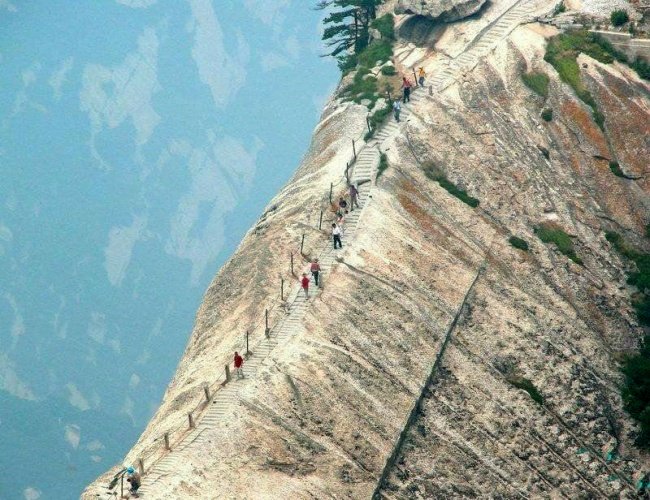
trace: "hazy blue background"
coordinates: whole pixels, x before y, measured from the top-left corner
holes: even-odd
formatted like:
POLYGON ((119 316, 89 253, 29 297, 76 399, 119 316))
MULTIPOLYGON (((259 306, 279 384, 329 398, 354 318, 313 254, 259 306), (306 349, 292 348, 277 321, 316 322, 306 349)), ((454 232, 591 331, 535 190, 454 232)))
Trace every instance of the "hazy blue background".
POLYGON ((339 76, 332 61, 320 58, 319 12, 313 11, 310 0, 0 0, 0 499, 76 498, 85 484, 124 456, 154 411, 184 347, 204 289, 273 194, 285 183, 304 153, 321 107, 339 76))

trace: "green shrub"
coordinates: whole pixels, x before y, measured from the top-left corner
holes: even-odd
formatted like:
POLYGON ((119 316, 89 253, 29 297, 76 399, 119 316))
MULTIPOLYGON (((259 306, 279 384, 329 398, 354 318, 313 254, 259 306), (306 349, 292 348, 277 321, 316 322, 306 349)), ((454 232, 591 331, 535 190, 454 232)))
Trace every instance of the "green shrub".
POLYGON ((520 238, 515 236, 511 236, 508 241, 513 247, 523 251, 528 251, 529 247, 526 241, 520 238))
POLYGON ((378 40, 373 42, 357 55, 358 59, 360 65, 368 68, 372 68, 376 66, 377 62, 383 63, 389 60, 393 56, 392 44, 386 40, 378 40))
POLYGON ((636 439, 636 445, 645 449, 650 449, 650 334, 643 339, 639 353, 629 357, 623 362, 622 371, 625 376, 624 385, 622 391, 622 395, 626 411, 639 423, 640 431, 636 439))
POLYGON ((507 381, 515 387, 526 391, 533 400, 542 406, 544 403, 544 399, 542 395, 532 382, 528 379, 521 377, 513 375, 508 375, 506 378, 507 381))
POLYGON ((566 256, 579 265, 583 265, 583 261, 576 254, 571 237, 563 230, 553 224, 544 223, 535 228, 535 232, 542 242, 554 244, 559 251, 566 256))
POLYGON ((641 78, 646 80, 650 80, 650 64, 646 61, 638 57, 635 61, 630 64, 630 65, 637 73, 641 78))
POLYGON ((447 179, 444 173, 434 165, 431 163, 424 166, 423 169, 426 176, 430 179, 439 183, 442 188, 448 191, 451 195, 456 197, 463 202, 472 207, 475 208, 479 205, 480 201, 479 200, 468 195, 467 192, 457 187, 457 186, 447 179))
POLYGON ((551 38, 548 44, 544 58, 548 62, 555 68, 562 81, 570 85, 580 99, 592 108, 592 113, 595 123, 604 130, 605 117, 598 109, 594 98, 581 81, 579 68, 576 57, 582 52, 605 64, 613 62, 615 58, 622 59, 623 55, 614 50, 609 43, 600 37, 585 30, 578 30, 564 33, 551 38))
POLYGON ((549 108, 546 108, 542 111, 541 115, 542 119, 547 122, 548 122, 552 121, 553 115, 553 110, 549 108))
POLYGON ((611 12, 610 17, 611 22, 613 26, 621 26, 629 21, 629 15, 625 10, 619 9, 611 12))
POLYGON ((617 232, 609 231, 604 234, 606 238, 618 253, 635 264, 635 270, 628 273, 628 283, 636 287, 639 291, 633 300, 633 304, 638 314, 640 323, 650 326, 650 254, 641 252, 631 247, 617 232))
POLYGON ((610 161, 609 163, 609 167, 613 174, 619 177, 625 178, 626 177, 619 165, 618 162, 610 161))
POLYGON ((539 72, 531 72, 522 74, 522 79, 527 86, 536 93, 544 98, 548 96, 549 77, 545 73, 539 72))
MULTIPOLYGON (((622 393, 625 409, 639 424, 640 432, 636 439, 636 445, 642 448, 650 449, 650 335, 646 335, 642 342, 638 353, 627 358, 623 361, 622 371, 625 377, 622 393)), ((632 298, 632 304, 641 325, 650 326, 650 254, 641 252, 630 246, 619 233, 608 231, 605 236, 619 254, 635 263, 637 269, 628 273, 628 283, 637 287, 638 291, 632 298)), ((645 230, 650 231, 650 227, 645 230)))
POLYGON ((370 101, 369 109, 372 109, 379 96, 378 91, 377 78, 369 74, 369 69, 361 66, 357 71, 351 83, 341 90, 341 95, 345 100, 359 103, 365 99, 371 100, 370 101))
POLYGON ((358 62, 356 54, 352 53, 346 54, 337 57, 337 65, 344 76, 356 68, 358 62))
POLYGON ((650 224, 647 224, 645 228, 645 237, 650 239, 650 224))
POLYGON ((382 75, 389 76, 393 76, 397 74, 395 67, 391 65, 387 65, 382 67, 381 70, 382 75))
POLYGON ((389 166, 387 156, 384 152, 380 154, 380 159, 377 171, 376 179, 377 181, 380 177, 389 166))
POLYGON ((554 15, 557 15, 566 11, 566 7, 563 1, 561 3, 557 5, 554 11, 554 15))
POLYGON ((394 18, 392 14, 388 13, 372 21, 371 27, 377 29, 380 33, 383 39, 393 40, 395 39, 394 26, 394 18))

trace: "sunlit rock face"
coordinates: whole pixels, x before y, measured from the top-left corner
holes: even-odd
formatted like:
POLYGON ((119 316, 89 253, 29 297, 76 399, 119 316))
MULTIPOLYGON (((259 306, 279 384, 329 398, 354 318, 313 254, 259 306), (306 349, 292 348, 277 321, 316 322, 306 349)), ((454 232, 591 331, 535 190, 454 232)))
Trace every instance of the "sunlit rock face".
MULTIPOLYGON (((389 167, 377 180, 353 238, 348 239, 323 287, 287 340, 275 347, 224 417, 201 435, 201 445, 180 451, 174 470, 146 486, 148 497, 289 498, 419 498, 518 497, 541 498, 632 498, 634 480, 648 465, 632 446, 634 425, 621 407, 619 357, 633 348, 642 334, 629 299, 633 291, 626 283, 626 266, 605 239, 605 230, 617 230, 646 251, 645 227, 650 221, 646 180, 613 176, 608 162, 616 158, 631 177, 647 175, 648 85, 623 66, 580 57, 580 73, 606 117, 601 130, 591 112, 543 58, 546 39, 557 31, 533 23, 504 34, 483 58, 466 66, 443 92, 416 91, 400 128, 377 146, 387 155, 389 167), (535 228, 549 223, 569 234, 581 265, 539 239, 535 228), (544 101, 523 84, 521 73, 543 70, 550 78, 549 97, 544 101), (432 174, 435 168, 480 203, 474 208, 454 196, 432 174), (526 253, 508 243, 512 235, 527 241, 526 253), (553 108, 552 122, 539 118, 543 108, 553 108)), ((305 255, 314 256, 328 240, 315 226, 333 183, 340 192, 343 169, 352 154, 351 139, 364 135, 367 108, 333 99, 326 108, 306 158, 207 289, 190 342, 159 410, 125 461, 160 453, 160 435, 183 423, 206 381, 211 381, 242 336, 276 300, 278 277, 289 279, 287 259, 305 233, 305 255)), ((431 79, 449 65, 445 54, 458 52, 469 33, 479 34, 489 21, 477 19, 459 23, 438 39, 436 53, 399 41, 394 51, 400 72, 422 65, 431 79)), ((113 469, 87 488, 85 499, 102 491, 113 469)), ((495 3, 494 8, 503 13, 509 5, 495 3)))

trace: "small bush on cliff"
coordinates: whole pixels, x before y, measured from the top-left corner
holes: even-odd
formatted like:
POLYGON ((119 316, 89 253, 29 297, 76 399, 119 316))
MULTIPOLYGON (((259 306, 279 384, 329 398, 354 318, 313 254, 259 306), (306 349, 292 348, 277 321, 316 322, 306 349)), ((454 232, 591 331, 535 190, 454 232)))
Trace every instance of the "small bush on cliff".
POLYGON ((377 181, 380 177, 385 171, 389 166, 387 155, 385 153, 381 153, 376 178, 377 181))
POLYGON ((610 16, 610 20, 613 26, 621 26, 629 21, 629 16, 626 10, 618 9, 611 12, 610 16))
POLYGON ((539 72, 529 72, 522 74, 522 80, 529 88, 545 99, 548 95, 549 77, 545 73, 539 72))
POLYGON ((546 108, 542 111, 541 115, 542 119, 547 122, 548 122, 552 121, 553 115, 553 110, 549 108, 546 108))
POLYGON ((382 67, 381 70, 382 75, 387 76, 393 76, 397 74, 395 67, 391 65, 387 65, 382 67))
POLYGON ((542 242, 554 244, 559 251, 566 256, 579 265, 583 265, 583 261, 578 256, 575 251, 571 237, 564 231, 556 225, 548 223, 544 223, 535 228, 535 232, 542 242))
POLYGON ((637 421, 640 427, 640 431, 636 439, 636 445, 645 449, 650 449, 650 335, 647 335, 643 340, 638 354, 628 357, 623 364, 622 371, 625 376, 624 386, 622 390, 622 395, 626 411, 637 421))
POLYGON ((526 378, 510 374, 506 378, 507 381, 515 387, 526 391, 533 400, 542 406, 544 403, 544 399, 542 395, 532 382, 526 378))
POLYGON ((383 63, 389 61, 393 54, 392 45, 388 40, 380 40, 374 41, 371 44, 358 54, 358 60, 360 65, 369 68, 375 67, 378 62, 383 63))
POLYGON ((524 240, 520 238, 515 236, 511 236, 508 241, 513 247, 523 251, 528 251, 529 249, 528 243, 524 240))
POLYGON ((372 21, 371 27, 377 29, 381 35, 383 39, 393 40, 395 39, 394 26, 394 18, 392 14, 388 13, 372 21))
POLYGON ((612 173, 617 176, 620 177, 624 178, 626 177, 619 165, 618 162, 612 161, 609 162, 609 167, 612 173))
POLYGON ((650 80, 650 63, 638 57, 634 62, 629 65, 637 72, 637 73, 641 78, 646 80, 650 80))
POLYGON ((432 180, 438 182, 441 187, 460 200, 475 209, 479 205, 480 201, 467 194, 467 192, 461 189, 447 179, 444 173, 437 167, 434 164, 430 163, 423 167, 424 172, 427 177, 432 180))
POLYGON ((632 304, 635 309, 640 323, 644 325, 650 326, 650 254, 641 252, 630 246, 618 233, 609 231, 604 235, 619 254, 635 264, 636 269, 628 273, 628 283, 638 289, 638 293, 633 296, 632 304))

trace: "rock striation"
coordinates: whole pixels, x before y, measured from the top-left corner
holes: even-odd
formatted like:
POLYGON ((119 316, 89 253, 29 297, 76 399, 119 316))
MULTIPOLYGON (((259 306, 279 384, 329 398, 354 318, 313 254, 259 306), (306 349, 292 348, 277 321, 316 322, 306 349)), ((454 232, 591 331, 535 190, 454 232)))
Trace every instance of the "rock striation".
MULTIPOLYGON (((619 359, 635 347, 642 333, 631 307, 626 265, 605 240, 605 230, 615 230, 641 249, 650 250, 644 229, 649 222, 650 86, 621 64, 604 65, 581 54, 580 75, 605 116, 602 129, 594 122, 591 111, 543 58, 546 39, 557 31, 537 24, 516 25, 553 7, 542 0, 521 7, 494 2, 481 18, 462 22, 439 39, 437 54, 399 41, 395 49, 398 70, 424 65, 433 88, 416 90, 400 124, 389 123, 360 151, 351 176, 370 175, 354 237, 345 235, 320 292, 314 296, 283 341, 276 344, 248 381, 229 390, 231 406, 209 425, 199 419, 186 447, 164 451, 162 434, 183 424, 201 396, 203 383, 215 381, 247 328, 260 336, 259 322, 268 307, 273 325, 287 313, 275 307, 279 277, 290 280, 289 259, 305 234, 305 258, 316 256, 329 236, 318 228, 320 210, 331 221, 328 193, 344 194, 343 171, 365 129, 366 108, 332 99, 315 131, 310 151, 290 182, 276 197, 207 290, 184 356, 157 412, 123 463, 136 464, 139 457, 177 457, 173 467, 162 468, 143 482, 147 498, 531 498, 634 498, 634 483, 650 463, 632 447, 635 427, 621 406, 619 359), (577 263, 537 236, 542 224, 565 231, 582 263, 577 263), (521 80, 522 71, 544 71, 550 79, 547 99, 534 94, 521 80), (474 207, 449 193, 450 183, 480 202, 474 207), (378 178, 375 164, 380 152, 386 155, 389 167, 378 178), (630 178, 615 177, 608 165, 615 159, 630 178), (518 250, 508 242, 513 235, 525 240, 529 251, 518 250), (554 109, 550 123, 539 118, 543 108, 554 109)), ((86 488, 82 498, 110 498, 105 486, 115 468, 86 488)), ((298 275, 307 262, 297 259, 298 275)))

